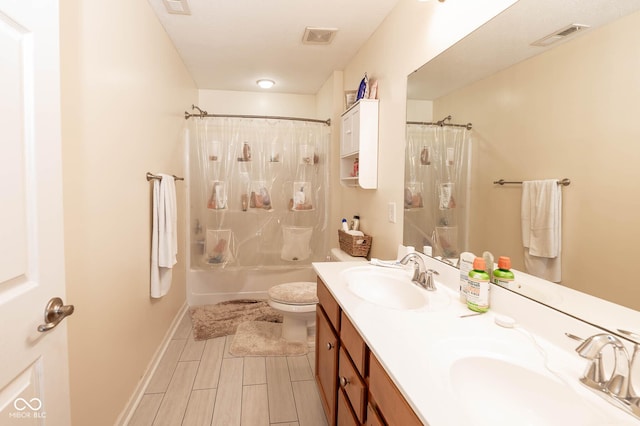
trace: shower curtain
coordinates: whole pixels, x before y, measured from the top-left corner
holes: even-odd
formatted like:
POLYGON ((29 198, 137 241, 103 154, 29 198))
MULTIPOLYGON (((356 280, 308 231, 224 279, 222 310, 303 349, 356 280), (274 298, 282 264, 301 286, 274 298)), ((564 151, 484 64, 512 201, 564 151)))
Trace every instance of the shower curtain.
POLYGON ((196 269, 235 268, 262 268, 306 264, 325 259, 328 250, 327 223, 328 199, 328 167, 329 127, 323 123, 274 119, 219 117, 190 119, 189 173, 190 179, 190 216, 192 228, 191 267, 196 269))
POLYGON ((469 197, 471 154, 471 131, 463 127, 447 125, 415 124, 408 123, 406 133, 404 206, 405 210, 404 233, 403 242, 407 245, 411 245, 420 250, 425 246, 432 246, 433 255, 454 259, 468 246, 469 197))

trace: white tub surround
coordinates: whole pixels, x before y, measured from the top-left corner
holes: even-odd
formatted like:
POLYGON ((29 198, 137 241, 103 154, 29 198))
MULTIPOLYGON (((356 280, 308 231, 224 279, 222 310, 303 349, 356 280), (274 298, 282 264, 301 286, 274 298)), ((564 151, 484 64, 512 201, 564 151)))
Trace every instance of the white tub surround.
MULTIPOLYGON (((639 425, 640 421, 605 401, 579 382, 588 363, 574 351, 579 343, 564 336, 566 332, 585 338, 603 331, 600 329, 501 288, 492 285, 490 312, 481 315, 461 317, 472 313, 458 298, 459 270, 430 258, 425 258, 426 267, 437 270, 439 274, 436 278, 437 296, 426 294, 438 301, 434 305, 411 310, 402 310, 384 307, 364 300, 349 289, 343 271, 364 265, 354 262, 313 263, 315 270, 344 312, 421 420, 431 426, 446 426, 462 424, 486 425, 511 425, 516 414, 545 426, 572 424, 594 424, 639 425), (529 390, 543 399, 557 391, 572 400, 558 408, 559 416, 543 402, 523 395, 529 390), (508 316, 516 321, 516 328, 500 327, 495 321, 497 316, 508 316), (515 374, 523 379, 516 386, 511 379, 515 374), (567 403, 576 409, 567 414, 567 403), (528 377, 528 370, 537 372, 528 377)), ((640 383, 640 378, 634 378, 635 383, 640 383)))

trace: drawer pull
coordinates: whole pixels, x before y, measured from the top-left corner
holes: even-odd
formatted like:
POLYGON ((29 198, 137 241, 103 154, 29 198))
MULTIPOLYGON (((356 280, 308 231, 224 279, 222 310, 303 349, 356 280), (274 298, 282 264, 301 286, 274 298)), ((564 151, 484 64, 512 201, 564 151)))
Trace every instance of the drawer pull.
POLYGON ((331 350, 334 346, 331 342, 329 342, 326 344, 327 350, 331 350))
POLYGON ((343 388, 345 388, 350 382, 346 377, 342 376, 341 378, 340 376, 340 386, 343 388))

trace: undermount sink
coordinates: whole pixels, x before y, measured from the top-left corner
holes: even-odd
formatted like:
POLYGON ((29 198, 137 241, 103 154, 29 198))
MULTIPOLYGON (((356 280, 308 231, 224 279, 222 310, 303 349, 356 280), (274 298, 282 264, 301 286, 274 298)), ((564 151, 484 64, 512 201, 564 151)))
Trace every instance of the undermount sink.
POLYGON ((478 425, 515 424, 546 425, 602 425, 602 421, 586 402, 564 383, 552 377, 503 360, 483 357, 469 357, 459 359, 452 364, 450 374, 453 390, 460 396, 459 400, 465 411, 481 417, 481 421, 474 423, 478 425), (499 406, 489 410, 485 409, 500 400, 499 406))
POLYGON ((585 399, 585 395, 546 368, 541 355, 526 343, 519 348, 514 348, 512 344, 490 339, 471 339, 453 339, 449 342, 439 344, 435 358, 430 358, 434 372, 438 371, 444 391, 449 393, 458 402, 457 415, 475 425, 527 425, 562 426, 570 424, 577 424, 586 426, 610 424, 607 414, 594 405, 592 400, 585 399))
POLYGON ((411 280, 413 273, 412 269, 400 269, 371 266, 348 268, 341 273, 347 284, 348 290, 365 301, 384 307, 402 310, 413 310, 427 308, 445 307, 449 300, 447 296, 437 292, 430 292, 415 285, 411 280))

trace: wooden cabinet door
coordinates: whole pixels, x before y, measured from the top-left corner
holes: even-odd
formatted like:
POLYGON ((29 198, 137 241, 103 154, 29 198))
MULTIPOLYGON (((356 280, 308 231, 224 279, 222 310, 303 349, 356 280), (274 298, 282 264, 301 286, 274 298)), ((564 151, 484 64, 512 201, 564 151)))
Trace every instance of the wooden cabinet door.
POLYGON ((321 305, 317 305, 316 314, 316 356, 315 373, 316 379, 320 392, 321 399, 325 413, 330 425, 335 425, 336 413, 337 383, 338 351, 338 339, 322 309, 321 305))
POLYGON ((338 390, 338 395, 337 418, 337 426, 359 426, 360 424, 355 415, 352 411, 347 398, 342 390, 338 390))
POLYGON ((369 370, 369 393, 380 413, 389 425, 416 426, 422 426, 423 424, 414 412, 395 385, 375 356, 370 351, 369 370))
POLYGON ((347 114, 342 117, 342 129, 340 151, 340 156, 345 156, 353 153, 353 122, 351 114, 347 114))
POLYGON ((384 422, 380 417, 375 408, 370 404, 369 404, 367 408, 367 417, 365 425, 368 426, 385 426, 384 422))

